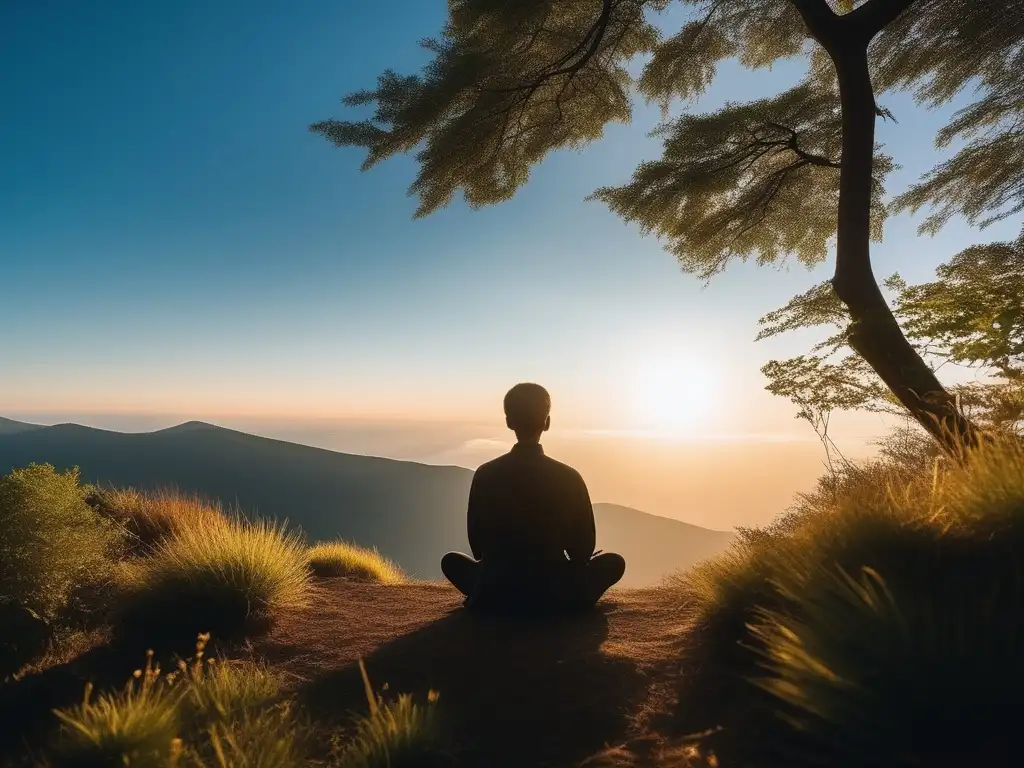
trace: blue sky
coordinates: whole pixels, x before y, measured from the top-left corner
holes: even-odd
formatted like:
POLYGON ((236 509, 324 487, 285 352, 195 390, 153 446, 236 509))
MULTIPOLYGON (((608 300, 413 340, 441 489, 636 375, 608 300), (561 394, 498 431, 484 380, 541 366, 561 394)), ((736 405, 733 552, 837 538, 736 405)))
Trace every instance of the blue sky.
MULTIPOLYGON (((415 202, 404 195, 416 169, 411 158, 398 158, 361 175, 361 151, 335 149, 306 129, 314 120, 344 116, 340 96, 372 85, 381 69, 414 72, 426 59, 415 41, 438 32, 446 13, 444 0, 397 0, 387 3, 324 2, 106 2, 5 3, 0 14, 0 86, 5 115, 0 125, 0 261, 3 271, 0 350, 0 413, 163 413, 212 419, 242 415, 491 418, 505 388, 519 379, 548 383, 567 423, 584 430, 629 425, 637 390, 634 373, 668 358, 701 381, 693 424, 706 434, 797 430, 790 406, 763 393, 759 368, 766 359, 806 350, 808 335, 754 345, 757 318, 828 275, 829 267, 783 271, 737 265, 706 288, 679 271, 672 258, 600 205, 582 200, 594 187, 624 181, 638 162, 659 150, 646 135, 657 121, 657 109, 639 105, 632 126, 611 126, 604 140, 581 153, 560 153, 545 161, 513 202, 474 212, 459 202, 427 220, 411 220, 415 202)), ((888 224, 885 243, 874 250, 878 271, 925 280, 939 262, 972 242, 1013 237, 1020 224, 1012 221, 980 234, 955 221, 937 239, 915 239, 915 222, 903 216, 888 224)), ((907 97, 885 99, 900 122, 880 124, 880 137, 903 166, 890 185, 896 192, 937 161, 930 140, 947 115, 922 112, 907 97)), ((726 66, 701 107, 777 92, 801 73, 801 62, 753 73, 726 66)))

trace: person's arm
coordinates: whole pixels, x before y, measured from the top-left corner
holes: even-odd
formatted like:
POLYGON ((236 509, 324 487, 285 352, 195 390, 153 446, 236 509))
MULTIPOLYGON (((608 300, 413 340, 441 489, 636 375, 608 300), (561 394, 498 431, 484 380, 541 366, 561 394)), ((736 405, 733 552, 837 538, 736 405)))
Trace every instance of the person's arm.
POLYGON ((481 543, 483 522, 482 517, 483 513, 479 477, 479 473, 475 472, 473 476, 469 493, 467 516, 467 532, 470 549, 475 560, 482 560, 481 543))
POLYGON ((596 545, 596 528, 593 509, 588 490, 584 481, 580 476, 577 497, 577 503, 573 509, 570 524, 569 539, 566 545, 566 551, 571 562, 581 564, 586 563, 593 556, 596 545))

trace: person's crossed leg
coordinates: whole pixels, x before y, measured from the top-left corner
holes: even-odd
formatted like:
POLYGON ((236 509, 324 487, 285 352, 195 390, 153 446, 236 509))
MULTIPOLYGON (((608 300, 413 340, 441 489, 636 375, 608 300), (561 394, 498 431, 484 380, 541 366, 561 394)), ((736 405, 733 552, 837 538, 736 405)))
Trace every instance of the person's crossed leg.
MULTIPOLYGON (((532 606, 542 610, 577 610, 593 607, 610 587, 619 582, 625 573, 626 564, 623 556, 612 553, 598 553, 585 563, 575 564, 565 560, 565 566, 542 574, 532 573, 528 566, 519 574, 511 573, 500 587, 500 602, 506 602, 512 607, 523 609, 532 606)), ((494 605, 480 589, 483 563, 459 552, 449 552, 441 560, 442 573, 470 602, 479 598, 481 608, 484 602, 490 602, 492 607, 500 609, 502 605, 494 605)))
POLYGON ((625 561, 619 554, 595 553, 596 533, 593 509, 585 482, 575 469, 545 456, 539 441, 542 433, 550 427, 550 396, 537 384, 518 384, 507 393, 504 402, 507 426, 515 431, 518 442, 509 453, 481 466, 473 476, 468 505, 468 536, 473 557, 453 551, 443 557, 441 567, 446 578, 467 597, 466 607, 494 610, 536 607, 568 610, 591 607, 625 574, 625 561))

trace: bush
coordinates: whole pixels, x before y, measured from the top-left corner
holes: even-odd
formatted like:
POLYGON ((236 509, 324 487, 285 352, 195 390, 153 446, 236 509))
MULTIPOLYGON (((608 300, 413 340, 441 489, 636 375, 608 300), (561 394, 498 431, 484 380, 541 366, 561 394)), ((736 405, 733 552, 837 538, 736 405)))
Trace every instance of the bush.
POLYGON ((89 595, 111 580, 113 573, 113 559, 123 539, 117 527, 95 513, 84 501, 77 470, 59 473, 50 465, 32 464, 0 478, 0 679, 14 672, 46 649, 55 619, 68 619, 75 609, 87 608, 89 595))
POLYGON ((965 469, 933 462, 931 473, 893 474, 881 485, 850 485, 827 506, 804 507, 778 527, 743 537, 731 552, 702 566, 676 584, 698 609, 686 662, 691 674, 680 706, 692 710, 714 692, 700 727, 725 727, 703 741, 726 761, 749 765, 890 764, 894 755, 903 755, 914 764, 959 765, 1012 746, 1009 718, 1024 677, 1024 662, 1017 649, 1024 619, 1020 601, 1024 587, 1024 451, 1017 442, 979 448, 965 469), (968 691, 985 689, 984 702, 968 691))
POLYGON ((228 640, 259 629, 277 611, 306 605, 310 578, 306 563, 305 550, 299 536, 269 522, 248 523, 238 518, 224 518, 217 524, 185 527, 159 543, 149 557, 139 559, 126 568, 126 589, 115 615, 115 634, 124 639, 177 648, 200 632, 209 632, 228 640))
POLYGON ((158 543, 185 528, 212 524, 221 521, 224 516, 220 505, 205 500, 197 495, 183 495, 168 488, 147 493, 131 488, 107 490, 90 487, 87 501, 102 514, 118 522, 125 530, 132 546, 133 555, 148 555, 158 543))
POLYGON ((403 583, 406 579, 405 574, 398 565, 382 555, 375 549, 366 549, 344 541, 320 542, 309 549, 307 555, 309 567, 317 577, 346 577, 360 581, 393 584, 403 583))
POLYGON ((0 601, 12 601, 31 609, 47 619, 52 619, 65 607, 74 587, 110 576, 112 557, 121 541, 120 531, 93 511, 84 501, 77 469, 59 473, 49 464, 32 464, 0 478, 0 601))
POLYGON ((302 764, 301 754, 306 730, 286 703, 279 701, 280 680, 264 666, 250 662, 216 664, 203 656, 208 636, 200 637, 193 660, 179 663, 177 670, 165 675, 148 654, 145 669, 139 670, 121 693, 101 696, 91 703, 89 688, 81 706, 56 713, 64 728, 52 762, 61 767, 120 765, 143 766, 206 765, 284 768, 302 764))
POLYGON ((426 705, 417 705, 409 694, 402 694, 395 700, 387 702, 372 690, 364 664, 359 662, 369 707, 369 714, 356 719, 352 733, 344 744, 338 749, 336 765, 340 768, 426 768, 449 765, 451 761, 443 749, 439 731, 435 706, 438 696, 433 690, 429 693, 426 705))

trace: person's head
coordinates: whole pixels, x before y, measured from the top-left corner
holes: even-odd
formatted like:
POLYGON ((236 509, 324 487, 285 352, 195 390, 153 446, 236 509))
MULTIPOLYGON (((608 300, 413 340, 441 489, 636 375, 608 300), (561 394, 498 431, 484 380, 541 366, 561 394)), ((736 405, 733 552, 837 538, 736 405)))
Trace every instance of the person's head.
POLYGON ((518 440, 527 442, 539 440, 541 434, 550 427, 550 417, 551 401, 549 393, 542 386, 532 383, 520 383, 510 389, 503 400, 507 427, 515 432, 518 440))

